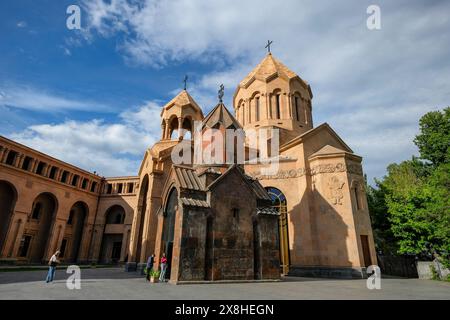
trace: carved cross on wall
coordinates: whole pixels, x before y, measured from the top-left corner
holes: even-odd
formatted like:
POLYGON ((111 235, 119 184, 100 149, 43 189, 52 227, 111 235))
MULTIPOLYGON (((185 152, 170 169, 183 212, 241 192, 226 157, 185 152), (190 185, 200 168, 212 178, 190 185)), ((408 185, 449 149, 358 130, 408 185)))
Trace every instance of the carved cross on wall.
POLYGON ((273 42, 273 41, 268 40, 267 45, 264 47, 268 49, 268 53, 272 52, 270 51, 270 47, 273 42))

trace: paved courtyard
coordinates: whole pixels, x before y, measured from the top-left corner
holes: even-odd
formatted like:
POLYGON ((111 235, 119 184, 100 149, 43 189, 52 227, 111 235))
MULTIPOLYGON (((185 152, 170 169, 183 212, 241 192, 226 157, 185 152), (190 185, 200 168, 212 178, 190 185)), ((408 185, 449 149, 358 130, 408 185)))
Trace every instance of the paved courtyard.
POLYGON ((450 283, 437 281, 413 279, 381 279, 381 290, 367 290, 366 280, 345 280, 302 278, 287 277, 280 282, 252 283, 202 284, 178 285, 172 285, 165 283, 149 284, 143 277, 133 273, 127 273, 119 268, 107 268, 103 269, 82 269, 81 290, 69 290, 66 286, 66 280, 69 275, 63 270, 57 270, 56 279, 53 283, 47 284, 43 281, 47 270, 14 272, 0 272, 0 299, 175 299, 304 299, 450 299, 450 283))

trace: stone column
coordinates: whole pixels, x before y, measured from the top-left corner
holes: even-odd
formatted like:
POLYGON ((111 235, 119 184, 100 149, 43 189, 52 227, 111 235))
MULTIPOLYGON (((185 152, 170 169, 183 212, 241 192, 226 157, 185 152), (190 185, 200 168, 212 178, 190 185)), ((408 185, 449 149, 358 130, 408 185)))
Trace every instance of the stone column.
POLYGON ((165 135, 164 133, 165 139, 170 139, 170 134, 169 119, 164 119, 165 125, 165 135))
POLYGON ((183 137, 182 130, 183 130, 182 127, 184 118, 183 117, 179 117, 178 120, 178 139, 182 138, 183 137))
POLYGON ((1 248, 2 251, 0 256, 7 258, 16 258, 18 249, 23 235, 26 219, 27 221, 27 213, 25 212, 15 211, 12 215, 7 233, 5 237, 3 248, 1 248))
POLYGON ((247 98, 248 106, 248 122, 249 124, 252 123, 252 100, 250 97, 248 100, 247 98))
POLYGON ((37 159, 33 159, 32 162, 30 172, 35 173, 37 165, 39 161, 37 159))
POLYGON ((164 120, 161 124, 161 140, 164 140, 165 138, 165 136, 166 124, 164 120))
POLYGON ((0 162, 3 163, 4 163, 8 155, 9 151, 9 149, 8 148, 4 148, 4 151, 2 157, 0 158, 0 162))
POLYGON ((49 177, 49 176, 51 169, 52 166, 48 164, 47 164, 43 171, 43 176, 48 177, 49 177))
POLYGON ((124 228, 122 240, 122 246, 121 250, 120 261, 126 262, 125 259, 128 253, 128 244, 131 232, 131 226, 129 225, 124 225, 124 228))
POLYGON ((295 118, 293 117, 292 102, 292 97, 290 93, 286 95, 287 101, 286 100, 289 112, 289 118, 291 119, 295 118))
POLYGON ((5 151, 5 147, 1 146, 0 147, 0 163, 2 159, 5 151))
POLYGON ((17 167, 20 168, 22 168, 25 158, 26 157, 25 154, 20 154, 20 159, 17 167))

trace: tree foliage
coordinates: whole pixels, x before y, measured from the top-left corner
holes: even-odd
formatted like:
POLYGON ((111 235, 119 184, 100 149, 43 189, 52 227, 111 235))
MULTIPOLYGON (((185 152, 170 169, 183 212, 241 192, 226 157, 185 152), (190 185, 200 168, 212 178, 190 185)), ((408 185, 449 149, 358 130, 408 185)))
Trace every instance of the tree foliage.
POLYGON ((420 133, 415 140, 420 152, 420 158, 415 158, 396 164, 388 165, 387 174, 382 180, 376 180, 377 188, 369 188, 368 197, 369 208, 374 226, 377 245, 380 249, 390 252, 395 251, 400 254, 411 254, 430 257, 437 256, 445 265, 450 266, 450 159, 449 155, 450 133, 450 108, 446 108, 443 112, 431 112, 424 115, 420 121, 420 133))

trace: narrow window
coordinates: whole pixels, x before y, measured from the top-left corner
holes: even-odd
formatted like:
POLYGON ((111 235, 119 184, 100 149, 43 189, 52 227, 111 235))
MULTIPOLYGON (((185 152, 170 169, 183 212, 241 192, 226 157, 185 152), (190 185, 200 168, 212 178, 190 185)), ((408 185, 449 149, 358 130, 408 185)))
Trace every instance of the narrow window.
POLYGON ((95 192, 97 184, 96 182, 93 182, 90 189, 91 192, 95 192))
POLYGON ((61 178, 61 182, 66 183, 67 183, 68 176, 69 172, 67 171, 63 171, 61 178))
POLYGON ((108 183, 107 186, 106 194, 107 192, 107 194, 111 194, 112 192, 112 184, 108 183))
POLYGON ((32 238, 31 236, 27 235, 26 235, 21 239, 18 253, 19 251, 18 256, 21 257, 27 257, 28 251, 32 238))
POLYGON ((49 178, 51 179, 55 179, 58 168, 56 167, 52 167, 50 171, 49 178))
POLYGON ((256 121, 259 121, 260 119, 260 98, 258 97, 257 96, 255 106, 256 110, 255 108, 255 113, 256 121))
POLYGON ((235 208, 232 209, 233 217, 233 218, 238 219, 239 219, 239 209, 235 208))
POLYGON ((296 95, 295 100, 295 105, 296 115, 296 119, 297 121, 301 120, 299 118, 300 109, 299 111, 298 101, 298 97, 296 95))
POLYGON ((280 105, 280 96, 278 93, 276 96, 276 118, 279 119, 281 118, 280 105))
POLYGON ((82 189, 86 189, 88 181, 87 177, 86 179, 85 177, 82 182, 82 187, 81 185, 82 189))
POLYGON ((133 183, 128 183, 128 193, 133 193, 133 183))
POLYGON ((30 166, 32 159, 31 157, 26 156, 22 165, 22 169, 28 171, 30 168, 30 166))
POLYGON ((79 177, 78 175, 74 175, 72 179, 72 183, 71 184, 72 186, 76 186, 78 182, 79 177))
POLYGON ((9 165, 13 165, 15 160, 16 160, 16 158, 18 154, 17 152, 10 150, 12 151, 9 151, 6 161, 6 164, 9 165))
POLYGON ((123 188, 123 184, 121 183, 118 184, 117 193, 121 194, 119 193, 122 193, 123 188))
POLYGON ((356 209, 359 210, 361 209, 361 205, 359 195, 358 188, 356 187, 353 188, 354 192, 355 199, 356 205, 356 209))
POLYGON ((36 172, 36 174, 41 175, 43 174, 43 170, 44 170, 46 164, 43 162, 39 162, 36 172))

